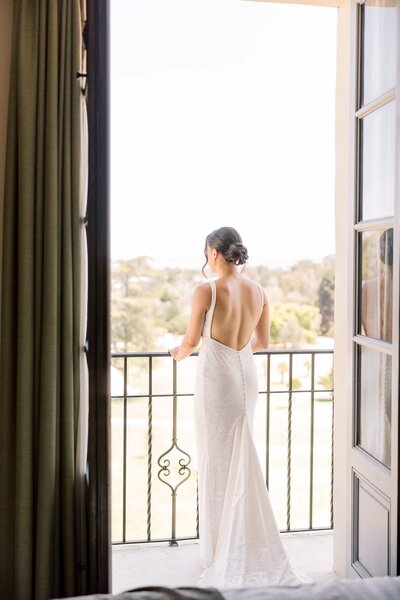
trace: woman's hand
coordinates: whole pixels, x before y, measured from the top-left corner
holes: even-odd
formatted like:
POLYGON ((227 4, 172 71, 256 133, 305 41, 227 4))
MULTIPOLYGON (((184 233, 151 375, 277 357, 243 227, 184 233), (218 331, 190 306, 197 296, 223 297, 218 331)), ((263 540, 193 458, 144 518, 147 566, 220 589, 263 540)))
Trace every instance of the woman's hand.
POLYGON ((177 356, 179 350, 179 346, 177 346, 171 349, 168 349, 168 351, 172 357, 176 360, 176 356, 177 356))
POLYGON ((168 350, 168 351, 174 359, 174 360, 179 361, 183 359, 187 356, 191 354, 196 347, 197 346, 192 346, 188 343, 186 339, 184 338, 180 346, 178 346, 168 350))

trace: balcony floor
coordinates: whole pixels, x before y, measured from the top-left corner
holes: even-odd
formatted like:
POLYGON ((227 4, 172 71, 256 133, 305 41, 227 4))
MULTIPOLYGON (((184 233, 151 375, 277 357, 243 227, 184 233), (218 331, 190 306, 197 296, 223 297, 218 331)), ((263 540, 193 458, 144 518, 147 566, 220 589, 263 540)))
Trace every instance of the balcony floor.
MULTIPOLYGON (((113 570, 113 593, 117 593, 137 587, 152 585, 162 585, 171 587, 186 586, 193 586, 200 574, 199 557, 199 541, 180 541, 178 546, 170 546, 166 543, 162 544, 151 543, 113 546, 112 558, 113 570)), ((294 569, 300 570, 308 575, 315 581, 326 581, 337 576, 332 571, 333 539, 333 531, 323 532, 288 533, 282 534, 282 540, 292 565, 294 569)))

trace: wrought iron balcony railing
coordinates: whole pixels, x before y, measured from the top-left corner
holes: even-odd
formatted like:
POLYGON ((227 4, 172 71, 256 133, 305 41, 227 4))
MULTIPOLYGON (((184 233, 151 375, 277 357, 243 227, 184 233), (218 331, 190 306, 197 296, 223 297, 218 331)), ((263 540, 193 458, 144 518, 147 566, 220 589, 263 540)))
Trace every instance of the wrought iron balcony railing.
MULTIPOLYGON (((112 353, 112 454, 113 544, 162 541, 175 545, 178 540, 196 539, 199 535, 199 521, 196 460, 192 461, 196 451, 192 404, 196 353, 177 364, 167 352, 112 353)), ((280 531, 307 531, 333 528, 333 351, 316 349, 274 350, 255 353, 258 371, 260 395, 254 418, 254 437, 260 456, 264 454, 263 470, 280 531)))

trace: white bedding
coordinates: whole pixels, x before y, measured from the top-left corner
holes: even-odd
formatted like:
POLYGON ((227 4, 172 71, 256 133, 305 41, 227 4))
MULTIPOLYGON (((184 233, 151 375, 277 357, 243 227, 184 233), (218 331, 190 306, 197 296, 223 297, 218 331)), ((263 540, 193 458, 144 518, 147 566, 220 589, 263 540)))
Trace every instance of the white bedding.
POLYGON ((387 576, 362 579, 349 579, 333 580, 323 583, 308 583, 286 586, 265 586, 246 588, 219 589, 214 588, 153 586, 138 588, 117 595, 103 594, 76 597, 69 600, 400 600, 400 576, 396 577, 387 576))
POLYGON ((387 576, 361 579, 338 579, 323 583, 302 584, 295 586, 271 586, 220 590, 226 600, 383 600, 400 600, 400 576, 396 577, 387 576))

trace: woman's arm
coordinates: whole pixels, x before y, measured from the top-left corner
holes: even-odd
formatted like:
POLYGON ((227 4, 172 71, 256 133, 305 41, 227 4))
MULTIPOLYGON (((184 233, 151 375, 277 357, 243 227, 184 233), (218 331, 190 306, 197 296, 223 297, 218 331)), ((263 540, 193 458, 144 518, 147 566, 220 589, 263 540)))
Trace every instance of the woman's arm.
POLYGON ((182 341, 181 345, 171 349, 169 351, 172 357, 178 361, 183 359, 191 354, 195 350, 199 343, 203 326, 205 314, 209 307, 211 302, 211 287, 207 284, 199 284, 194 290, 192 301, 191 313, 187 330, 182 341))
POLYGON ((264 303, 262 313, 254 331, 254 334, 251 341, 251 347, 253 353, 258 351, 267 349, 269 345, 270 327, 270 319, 269 306, 268 299, 266 295, 265 290, 263 290, 264 298, 264 303))

